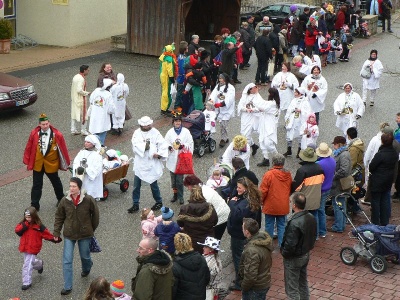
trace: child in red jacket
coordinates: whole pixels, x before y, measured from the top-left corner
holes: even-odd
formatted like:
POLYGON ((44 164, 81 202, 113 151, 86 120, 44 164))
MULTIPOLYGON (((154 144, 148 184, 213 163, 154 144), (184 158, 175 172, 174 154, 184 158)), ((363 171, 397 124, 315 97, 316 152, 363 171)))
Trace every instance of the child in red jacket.
POLYGON ((36 256, 40 251, 42 247, 42 238, 56 243, 61 242, 61 239, 56 240, 54 236, 50 232, 42 223, 34 207, 28 207, 24 213, 24 219, 16 226, 15 231, 17 235, 21 237, 20 242, 19 249, 24 255, 24 262, 22 270, 22 282, 23 280, 22 290, 26 290, 31 287, 32 279, 32 273, 33 269, 37 270, 40 275, 43 271, 43 261, 37 258, 36 256))

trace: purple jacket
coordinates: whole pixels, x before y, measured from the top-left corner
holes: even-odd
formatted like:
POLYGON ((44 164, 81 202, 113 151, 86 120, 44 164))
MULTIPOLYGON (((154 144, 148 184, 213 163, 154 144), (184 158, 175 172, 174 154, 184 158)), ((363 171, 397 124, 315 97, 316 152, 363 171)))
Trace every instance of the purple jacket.
POLYGON ((331 189, 334 177, 336 165, 335 159, 332 157, 319 157, 317 161, 317 162, 321 167, 323 170, 325 178, 322 184, 321 191, 323 193, 330 190, 331 189))

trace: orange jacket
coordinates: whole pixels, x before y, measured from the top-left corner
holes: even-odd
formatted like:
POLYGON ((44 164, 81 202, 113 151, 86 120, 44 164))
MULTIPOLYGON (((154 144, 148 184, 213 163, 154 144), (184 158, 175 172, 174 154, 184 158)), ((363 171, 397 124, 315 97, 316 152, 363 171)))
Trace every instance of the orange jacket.
POLYGON ((291 190, 292 178, 291 173, 283 168, 284 167, 275 166, 265 173, 259 188, 263 195, 262 206, 262 212, 265 214, 281 216, 289 214, 289 198, 291 190))

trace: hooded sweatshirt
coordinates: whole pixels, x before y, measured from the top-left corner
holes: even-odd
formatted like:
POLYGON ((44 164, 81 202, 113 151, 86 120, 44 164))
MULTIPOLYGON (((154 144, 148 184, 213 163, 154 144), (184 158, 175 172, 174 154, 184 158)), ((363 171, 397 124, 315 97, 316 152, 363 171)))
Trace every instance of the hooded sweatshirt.
POLYGON ((159 223, 156 227, 154 231, 155 237, 156 235, 159 239, 159 248, 171 254, 175 253, 174 238, 175 234, 181 231, 180 227, 179 226, 176 222, 173 221, 168 224, 166 224, 163 222, 159 223))
POLYGON ((244 248, 241 258, 239 268, 239 276, 242 280, 241 285, 242 291, 268 289, 271 284, 271 275, 270 271, 272 264, 272 256, 273 246, 271 237, 265 232, 259 232, 251 237, 244 248))
POLYGON ((364 170, 364 162, 363 162, 365 150, 365 146, 363 141, 359 138, 356 138, 349 141, 348 146, 348 151, 350 152, 352 167, 353 170, 357 165, 357 164, 361 166, 364 170))

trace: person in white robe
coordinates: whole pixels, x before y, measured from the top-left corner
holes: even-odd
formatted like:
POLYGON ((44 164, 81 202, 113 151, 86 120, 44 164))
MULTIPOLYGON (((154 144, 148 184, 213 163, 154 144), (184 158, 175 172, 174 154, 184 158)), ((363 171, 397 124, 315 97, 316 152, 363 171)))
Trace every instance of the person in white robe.
POLYGON ((183 183, 184 175, 175 173, 178 162, 179 153, 183 151, 188 151, 193 154, 194 144, 193 139, 190 131, 182 126, 182 119, 181 115, 176 114, 173 118, 173 128, 169 129, 165 136, 165 140, 168 145, 169 154, 166 162, 166 166, 170 173, 171 183, 171 187, 173 190, 173 196, 170 202, 175 202, 179 200, 179 204, 184 204, 184 198, 183 183))
POLYGON ((319 135, 319 129, 318 125, 316 121, 316 117, 314 113, 310 113, 307 118, 306 125, 304 129, 304 130, 301 141, 301 149, 303 150, 312 145, 316 146, 317 144, 317 139, 319 135))
POLYGON ((246 137, 242 135, 236 135, 223 154, 221 162, 228 165, 232 168, 232 160, 234 157, 238 157, 242 159, 244 162, 247 169, 249 170, 250 168, 249 159, 250 161, 250 147, 249 145, 246 137))
POLYGON ((112 95, 109 91, 113 83, 113 79, 103 79, 103 86, 100 88, 96 88, 92 93, 90 97, 90 102, 89 115, 90 119, 89 132, 97 135, 100 141, 101 145, 104 145, 105 140, 107 131, 111 129, 110 115, 115 112, 115 107, 112 95))
POLYGON ((301 67, 299 71, 304 74, 309 75, 311 74, 311 70, 314 66, 318 66, 321 70, 321 61, 319 56, 315 54, 310 58, 303 53, 301 51, 300 55, 302 56, 304 62, 301 67))
POLYGON ((277 89, 279 93, 280 101, 280 107, 281 113, 285 114, 288 107, 291 101, 294 97, 294 90, 299 87, 299 83, 295 75, 290 72, 290 63, 282 63, 282 71, 277 73, 272 80, 271 87, 277 89))
POLYGON ((157 202, 150 208, 154 211, 159 210, 162 206, 162 199, 157 181, 163 174, 163 169, 164 167, 162 161, 166 161, 168 157, 168 145, 163 137, 157 129, 152 128, 153 121, 149 116, 144 116, 138 120, 140 128, 136 129, 132 137, 132 143, 134 155, 134 165, 133 169, 135 174, 132 194, 133 202, 133 206, 127 210, 130 214, 139 211, 140 192, 142 181, 147 182, 150 186, 153 198, 157 202))
POLYGON ((365 61, 360 72, 360 76, 364 75, 363 79, 363 83, 362 100, 366 106, 367 100, 368 91, 370 91, 370 106, 374 106, 374 101, 375 103, 377 89, 381 88, 380 87, 380 79, 383 72, 383 66, 381 62, 377 57, 378 52, 374 49, 370 51, 370 58, 365 61), (362 73, 364 69, 368 74, 368 70, 370 73, 368 78, 362 73))
POLYGON ((219 145, 220 147, 224 147, 229 141, 228 135, 227 128, 230 118, 234 116, 235 104, 235 87, 229 83, 230 80, 228 75, 224 73, 219 75, 218 83, 210 95, 210 100, 214 105, 217 110, 218 117, 217 118, 220 124, 221 130, 221 139, 219 145))
POLYGON ((73 172, 72 176, 77 177, 81 179, 83 183, 82 188, 86 190, 88 194, 94 198, 98 201, 103 197, 103 160, 101 156, 98 151, 101 147, 100 142, 97 136, 93 135, 89 135, 85 137, 84 148, 78 153, 73 162, 73 172))
POLYGON ((121 135, 123 127, 125 121, 126 99, 129 95, 130 91, 128 85, 124 82, 125 78, 123 74, 119 73, 117 75, 117 83, 111 87, 110 91, 113 97, 115 107, 115 111, 112 115, 113 129, 113 134, 121 135))
POLYGON ((266 101, 260 97, 255 100, 254 103, 255 107, 261 112, 260 116, 259 129, 259 138, 260 148, 263 154, 263 160, 256 166, 269 166, 270 164, 269 158, 277 152, 276 148, 277 142, 277 128, 280 112, 280 99, 278 90, 275 88, 269 88, 268 92, 269 92, 268 100, 266 101))
POLYGON ((86 77, 89 72, 89 65, 80 65, 80 73, 75 75, 72 80, 71 91, 71 134, 75 135, 81 134, 86 137, 89 133, 86 131, 88 118, 87 111, 88 110, 86 97, 91 93, 86 90, 86 77), (80 125, 81 131, 77 130, 77 123, 82 124, 80 125))
POLYGON ((301 87, 302 87, 306 90, 308 99, 312 110, 315 114, 317 124, 319 124, 319 113, 325 109, 325 102, 327 94, 328 89, 328 85, 326 80, 321 74, 321 68, 317 66, 313 66, 311 70, 311 74, 306 76, 302 83, 301 87))
POLYGON ((253 100, 256 98, 260 98, 262 99, 258 91, 258 86, 253 83, 249 83, 244 89, 240 100, 237 107, 238 116, 241 117, 241 125, 240 134, 246 137, 249 145, 251 147, 253 156, 256 154, 259 147, 253 140, 252 137, 253 132, 257 132, 258 128, 260 112, 254 107, 253 100))
POLYGON ((308 115, 312 112, 312 110, 307 97, 305 89, 300 87, 295 90, 295 98, 291 102, 287 110, 285 117, 285 121, 287 133, 286 135, 287 145, 287 151, 283 155, 286 157, 292 155, 292 144, 295 139, 298 141, 298 150, 296 156, 298 159, 301 148, 301 139, 305 128, 308 115))
POLYGON ((358 121, 363 115, 365 111, 365 107, 361 98, 359 94, 353 91, 353 87, 351 83, 345 83, 343 89, 344 87, 344 92, 339 95, 335 101, 333 105, 335 115, 337 115, 336 126, 343 132, 344 136, 347 136, 347 129, 350 127, 358 127, 358 121))

